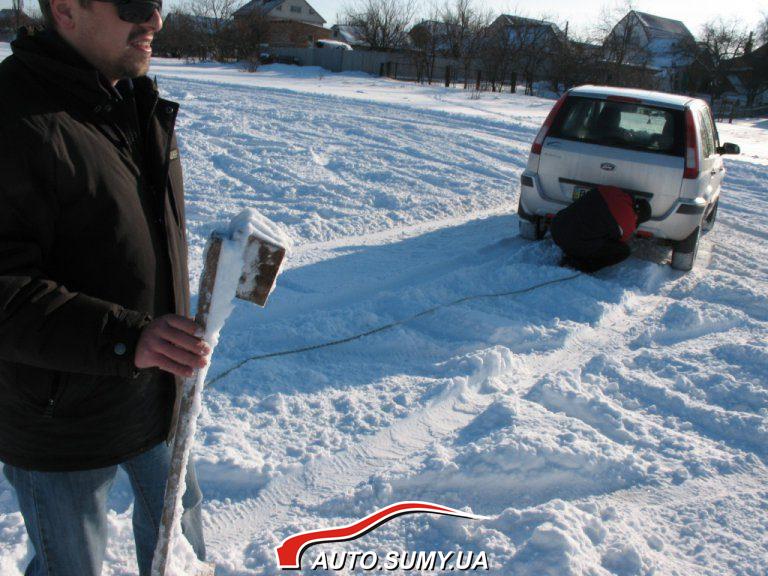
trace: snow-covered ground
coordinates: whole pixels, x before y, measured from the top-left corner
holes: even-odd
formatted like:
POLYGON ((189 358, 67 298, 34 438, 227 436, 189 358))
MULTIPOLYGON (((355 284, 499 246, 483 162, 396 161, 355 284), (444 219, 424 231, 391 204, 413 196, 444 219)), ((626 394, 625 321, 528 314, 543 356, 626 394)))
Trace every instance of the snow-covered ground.
MULTIPOLYGON (((730 158, 718 224, 705 238, 698 268, 686 275, 670 270, 668 249, 639 242, 630 261, 590 277, 558 268, 559 253, 549 240, 533 244, 517 237, 517 182, 531 142, 552 101, 510 94, 470 97, 470 92, 275 65, 250 75, 233 68, 157 60, 153 69, 166 96, 182 104, 178 128, 185 172, 193 287, 197 286, 205 238, 243 208, 254 207, 293 237, 295 248, 266 309, 238 302, 217 348, 209 380, 255 355, 299 348, 348 337, 403 320, 390 329, 337 346, 243 364, 208 387, 195 457, 206 498, 205 521, 210 558, 223 576, 276 574, 274 546, 297 531, 344 525, 398 500, 424 500, 475 512, 481 520, 428 516, 403 516, 351 543, 318 545, 304 554, 305 567, 323 550, 485 551, 494 575, 763 575, 768 573, 768 243, 768 120, 719 125, 721 139, 741 144, 743 156, 730 158), (561 281, 518 295, 470 299, 408 320, 421 312, 471 296, 506 293, 555 280, 561 281)), ((128 481, 122 477, 111 497, 111 538, 104 574, 135 574, 128 481)), ((18 576, 25 563, 26 537, 8 485, 0 482, 0 574, 18 576)))

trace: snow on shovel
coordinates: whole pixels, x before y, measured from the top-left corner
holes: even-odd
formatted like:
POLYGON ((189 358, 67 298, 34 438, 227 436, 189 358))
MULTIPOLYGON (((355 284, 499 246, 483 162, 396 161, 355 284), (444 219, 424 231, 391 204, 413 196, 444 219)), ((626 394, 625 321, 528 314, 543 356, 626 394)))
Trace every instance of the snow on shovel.
MULTIPOLYGON (((264 306, 273 287, 290 242, 286 236, 271 222, 254 210, 245 210, 231 221, 228 230, 214 232, 209 240, 204 257, 204 268, 200 283, 198 306, 195 320, 204 330, 204 340, 214 349, 218 341, 220 332, 233 307, 235 297, 264 306)), ((197 370, 191 377, 184 380, 179 416, 176 424, 171 464, 166 486, 164 505, 158 539, 151 571, 152 576, 213 576, 214 566, 197 561, 191 546, 181 534, 182 498, 186 488, 185 474, 201 408, 201 398, 208 367, 197 370)))

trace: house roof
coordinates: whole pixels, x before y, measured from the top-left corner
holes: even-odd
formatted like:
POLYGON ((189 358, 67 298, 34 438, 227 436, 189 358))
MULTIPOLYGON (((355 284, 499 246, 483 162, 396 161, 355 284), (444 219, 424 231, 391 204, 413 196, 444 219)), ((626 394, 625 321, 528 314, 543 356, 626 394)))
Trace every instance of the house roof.
POLYGON ((257 8, 262 9, 266 14, 284 2, 284 0, 251 0, 234 12, 234 15, 244 15, 248 14, 257 8))
POLYGON ((550 28, 554 35, 560 39, 565 39, 566 37, 565 33, 554 23, 543 20, 529 18, 506 14, 501 14, 494 23, 512 27, 541 28, 550 28))
MULTIPOLYGON (((285 0, 251 0, 234 12, 233 15, 235 17, 248 15, 257 8, 264 11, 265 14, 269 14, 273 10, 285 2, 285 0)), ((311 10, 311 14, 315 15, 321 19, 324 24, 327 21, 306 1, 311 10)))
POLYGON ((430 33, 435 34, 444 34, 448 31, 448 26, 443 22, 435 20, 423 20, 413 26, 412 30, 418 28, 426 28, 430 33))
POLYGON ((637 11, 632 11, 638 18, 646 30, 653 36, 680 37, 692 37, 691 33, 682 21, 672 19, 637 11))
POLYGON ((754 67, 760 61, 765 61, 768 57, 768 44, 764 44, 763 46, 753 50, 748 54, 744 54, 738 57, 731 59, 730 62, 732 68, 749 69, 754 67))

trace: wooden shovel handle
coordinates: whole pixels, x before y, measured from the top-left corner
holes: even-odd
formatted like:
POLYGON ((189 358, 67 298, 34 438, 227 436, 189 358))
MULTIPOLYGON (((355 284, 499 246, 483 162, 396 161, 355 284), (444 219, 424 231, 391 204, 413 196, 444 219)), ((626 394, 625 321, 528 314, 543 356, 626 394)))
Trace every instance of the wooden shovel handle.
MULTIPOLYGON (((171 533, 177 518, 176 504, 181 497, 181 482, 186 470, 186 462, 193 439, 189 433, 193 423, 182 416, 190 413, 198 390, 202 385, 196 370, 193 376, 184 380, 175 426, 171 462, 166 484, 164 503, 156 550, 153 562, 152 576, 165 576, 170 555, 171 533)), ((206 250, 204 269, 201 277, 196 317, 195 321, 205 330, 207 324, 222 244, 222 238, 214 234, 211 238, 206 250)))

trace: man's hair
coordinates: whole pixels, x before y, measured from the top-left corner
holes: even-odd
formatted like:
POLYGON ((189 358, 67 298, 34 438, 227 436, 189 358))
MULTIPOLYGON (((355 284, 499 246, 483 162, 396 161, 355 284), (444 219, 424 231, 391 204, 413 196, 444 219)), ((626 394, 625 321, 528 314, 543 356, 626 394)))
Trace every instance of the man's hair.
MULTIPOLYGON (((55 29, 55 21, 53 17, 50 2, 50 0, 38 0, 42 15, 45 27, 49 29, 55 29)), ((84 8, 90 6, 92 0, 78 0, 79 5, 84 8)))

